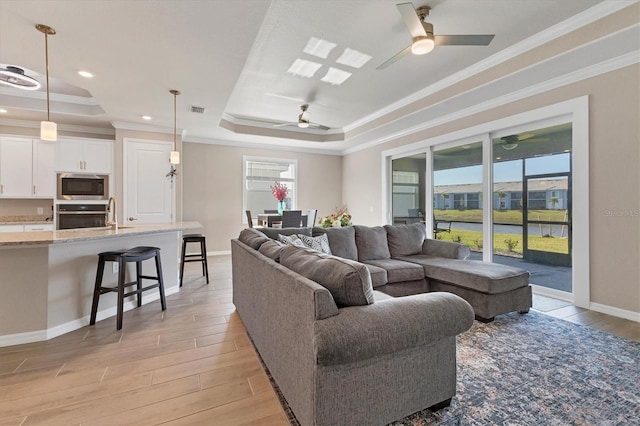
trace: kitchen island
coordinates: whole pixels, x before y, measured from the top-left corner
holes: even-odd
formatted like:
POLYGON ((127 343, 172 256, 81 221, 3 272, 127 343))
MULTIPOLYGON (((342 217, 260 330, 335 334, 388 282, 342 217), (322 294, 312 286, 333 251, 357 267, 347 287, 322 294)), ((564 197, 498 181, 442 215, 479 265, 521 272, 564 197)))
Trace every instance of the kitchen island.
MULTIPOLYGON (((97 254, 104 251, 126 249, 138 246, 154 246, 160 248, 165 289, 167 295, 178 292, 179 257, 182 232, 203 228, 198 222, 163 223, 121 227, 117 230, 105 228, 33 232, 0 233, 0 346, 4 346, 46 340, 88 325, 98 258, 97 254)), ((113 316, 116 312, 116 296, 108 294, 101 296, 97 320, 113 316)), ((109 263, 104 274, 104 285, 115 285, 118 277, 109 263)), ((158 292, 148 292, 143 295, 143 303, 148 303, 159 298, 158 292)), ((144 262, 144 273, 155 272, 153 262, 144 262)), ((125 311, 135 307, 134 296, 125 302, 125 311)), ((135 275, 135 264, 131 264, 127 272, 129 276, 135 275)))

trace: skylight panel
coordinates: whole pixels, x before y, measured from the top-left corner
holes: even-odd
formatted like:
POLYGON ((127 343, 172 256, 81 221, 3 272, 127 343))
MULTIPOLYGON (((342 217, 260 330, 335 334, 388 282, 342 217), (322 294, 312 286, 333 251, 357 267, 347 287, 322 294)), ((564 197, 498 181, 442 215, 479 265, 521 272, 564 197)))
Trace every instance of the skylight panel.
POLYGON ((318 63, 301 59, 296 59, 288 70, 288 72, 294 75, 309 78, 313 77, 315 73, 322 65, 318 63))
POLYGON ((332 49, 336 47, 336 43, 332 43, 322 39, 311 37, 308 42, 303 51, 308 54, 324 59, 326 59, 330 53, 332 49))
POLYGON ((353 74, 336 68, 330 67, 327 73, 321 80, 327 83, 334 85, 340 85, 349 78, 353 74))
POLYGON ((372 57, 356 50, 348 48, 345 48, 344 52, 341 55, 336 61, 337 63, 349 66, 355 68, 360 68, 366 64, 372 57))

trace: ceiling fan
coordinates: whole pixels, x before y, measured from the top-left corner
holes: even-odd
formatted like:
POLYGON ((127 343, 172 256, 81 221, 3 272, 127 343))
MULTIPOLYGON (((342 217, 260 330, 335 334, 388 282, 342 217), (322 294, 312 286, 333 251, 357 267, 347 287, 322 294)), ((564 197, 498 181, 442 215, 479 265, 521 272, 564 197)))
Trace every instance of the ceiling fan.
POLYGON ((309 104, 304 104, 300 107, 302 112, 299 114, 297 122, 283 123, 274 125, 273 127, 298 126, 297 127, 305 129, 306 128, 313 128, 323 130, 329 130, 330 128, 326 126, 319 124, 311 122, 309 118, 311 114, 308 112, 309 104))
POLYGON ((408 46, 385 62, 378 66, 377 69, 384 69, 397 61, 409 53, 416 55, 423 55, 432 51, 435 46, 447 45, 470 46, 484 46, 489 45, 495 35, 491 34, 481 35, 434 35, 434 30, 433 25, 425 20, 429 15, 431 8, 428 6, 423 6, 416 9, 411 2, 396 5, 401 15, 404 22, 412 37, 412 44, 408 46))
POLYGON ((551 138, 542 137, 534 138, 535 134, 531 133, 526 133, 521 135, 510 135, 500 138, 502 142, 500 145, 503 149, 508 150, 512 150, 516 148, 520 142, 540 142, 549 141, 551 138))

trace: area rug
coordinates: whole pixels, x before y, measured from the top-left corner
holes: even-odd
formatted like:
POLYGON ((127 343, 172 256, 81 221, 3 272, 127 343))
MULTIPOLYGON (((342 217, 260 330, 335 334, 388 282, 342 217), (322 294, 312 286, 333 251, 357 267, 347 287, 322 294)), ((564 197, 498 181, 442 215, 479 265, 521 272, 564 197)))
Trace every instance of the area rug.
MULTIPOLYGON (((513 314, 500 316, 492 323, 484 324, 476 321, 470 330, 457 337, 457 393, 448 407, 433 413, 427 409, 390 424, 394 426, 454 425, 640 425, 640 343, 621 338, 596 330, 537 313, 533 311, 525 315, 513 314)), ((300 425, 272 379, 272 384, 292 425, 300 425)))

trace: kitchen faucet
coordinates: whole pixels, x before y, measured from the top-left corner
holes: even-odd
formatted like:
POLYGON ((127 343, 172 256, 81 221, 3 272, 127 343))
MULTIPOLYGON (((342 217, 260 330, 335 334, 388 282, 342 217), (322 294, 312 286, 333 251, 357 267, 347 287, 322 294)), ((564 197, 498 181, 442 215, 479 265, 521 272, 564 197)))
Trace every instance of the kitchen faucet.
POLYGON ((112 226, 114 230, 118 231, 117 212, 117 205, 116 198, 112 196, 108 199, 107 212, 108 212, 107 216, 106 225, 108 226, 112 226), (110 215, 113 220, 108 220, 110 215), (113 207, 111 206, 113 201, 113 207))

